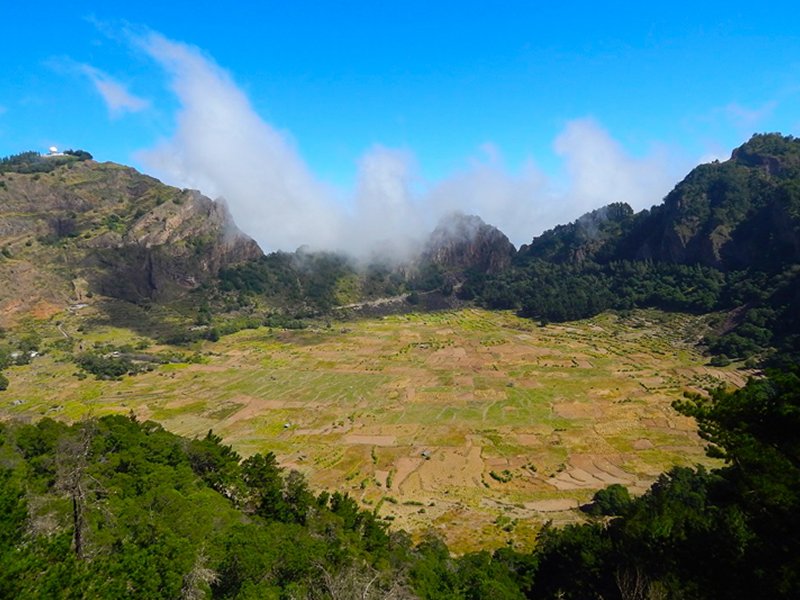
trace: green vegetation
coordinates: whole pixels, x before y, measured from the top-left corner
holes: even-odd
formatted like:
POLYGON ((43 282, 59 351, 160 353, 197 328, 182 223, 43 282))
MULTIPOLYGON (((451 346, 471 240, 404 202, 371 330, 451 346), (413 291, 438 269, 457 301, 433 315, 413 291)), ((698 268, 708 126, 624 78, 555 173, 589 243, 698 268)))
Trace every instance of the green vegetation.
POLYGON ((93 351, 79 354, 75 359, 76 364, 87 372, 93 374, 99 379, 117 379, 128 374, 132 375, 143 371, 147 368, 140 363, 135 363, 130 357, 93 351))
POLYGON ((510 482, 513 478, 513 474, 508 470, 506 469, 501 472, 497 472, 493 470, 489 472, 489 475, 495 480, 501 483, 506 483, 510 482))
POLYGON ((593 496, 592 502, 586 509, 588 513, 597 516, 617 516, 624 515, 630 507, 631 503, 631 497, 627 488, 619 484, 613 484, 599 491, 593 496))
MULTIPOLYGON (((715 470, 676 468, 661 476, 643 496, 632 500, 618 486, 594 495, 598 513, 615 518, 562 528, 544 527, 531 553, 503 549, 452 557, 443 542, 430 533, 416 546, 401 532, 391 532, 375 511, 362 510, 350 496, 336 492, 314 495, 298 472, 281 470, 272 452, 243 459, 212 432, 191 440, 171 434, 152 421, 140 423, 133 417, 109 416, 68 425, 45 419, 32 426, 13 422, 0 426, 0 592, 5 597, 146 598, 353 598, 418 597, 427 599, 668 598, 792 598, 800 583, 800 456, 795 433, 800 425, 800 377, 797 372, 774 373, 735 392, 716 391, 710 398, 691 396, 678 407, 697 418, 703 435, 727 465, 715 470)), ((518 526, 517 520, 499 516, 493 525, 508 529, 518 526)))
POLYGON ((697 265, 691 266, 624 261, 603 265, 584 263, 577 265, 564 265, 533 259, 512 270, 484 282, 476 289, 474 281, 471 289, 485 305, 491 308, 519 308, 522 314, 529 317, 559 322, 589 317, 609 309, 626 310, 639 307, 654 307, 666 310, 705 313, 719 308, 724 277, 718 270, 697 265))
POLYGON ((80 150, 67 150, 60 156, 44 156, 34 151, 24 152, 6 157, 0 158, 0 173, 41 173, 53 171, 56 168, 70 162, 92 160, 92 155, 86 151, 80 150))
POLYGON ((47 419, 35 425, 10 424, 2 429, 3 470, 0 491, 0 590, 3 597, 182 598, 309 597, 330 597, 344 586, 371 592, 369 599, 401 586, 392 564, 405 561, 412 548, 401 538, 391 537, 372 513, 360 510, 352 499, 339 493, 312 495, 298 472, 284 473, 271 454, 252 456, 244 461, 210 432, 202 439, 187 440, 168 433, 155 423, 118 416, 80 422, 70 427, 47 419))

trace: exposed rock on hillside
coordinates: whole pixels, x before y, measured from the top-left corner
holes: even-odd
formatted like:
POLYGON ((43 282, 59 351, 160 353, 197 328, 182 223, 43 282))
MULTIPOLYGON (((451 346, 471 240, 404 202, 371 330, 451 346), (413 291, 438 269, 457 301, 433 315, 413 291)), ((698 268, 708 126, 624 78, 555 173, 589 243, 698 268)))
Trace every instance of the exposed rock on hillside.
POLYGON ((516 250, 505 234, 495 227, 487 224, 478 216, 453 213, 443 219, 432 233, 421 256, 421 261, 431 263, 449 272, 462 272, 472 269, 489 274, 497 273, 509 267, 516 250))
POLYGON ((175 189, 127 167, 87 160, 64 165, 45 173, 26 174, 14 172, 0 173, 0 242, 4 257, 0 265, 0 280, 8 282, 0 292, 0 310, 13 313, 21 297, 26 299, 19 308, 38 300, 62 305, 76 299, 74 281, 87 281, 88 291, 131 301, 170 300, 214 277, 220 269, 262 255, 258 245, 236 228, 224 204, 210 200, 196 191, 175 189))
POLYGON ((800 140, 775 134, 754 135, 750 141, 734 151, 730 160, 698 166, 666 197, 664 203, 640 218, 628 237, 620 246, 620 256, 625 258, 648 259, 686 264, 702 264, 726 270, 750 268, 772 270, 788 262, 800 262, 800 188, 796 185, 800 174, 800 140))

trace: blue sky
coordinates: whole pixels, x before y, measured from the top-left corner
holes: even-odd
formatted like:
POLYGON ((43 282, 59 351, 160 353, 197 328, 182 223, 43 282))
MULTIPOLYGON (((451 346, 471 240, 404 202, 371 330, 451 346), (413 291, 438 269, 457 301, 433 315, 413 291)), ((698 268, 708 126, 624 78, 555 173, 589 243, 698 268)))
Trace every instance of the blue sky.
POLYGON ((338 229, 331 242, 389 221, 408 234, 428 223, 415 213, 430 206, 431 214, 455 208, 484 212, 520 244, 539 231, 607 201, 627 200, 638 209, 654 204, 697 162, 724 157, 756 131, 800 132, 800 10, 792 3, 579 3, 540 7, 533 2, 264 2, 260 3, 170 2, 158 7, 128 2, 80 2, 65 0, 7 6, 0 62, 0 155, 53 146, 88 149, 98 159, 127 163, 170 181, 226 197, 238 222, 249 221, 262 247, 288 247, 321 229, 338 229), (237 151, 281 167, 246 187, 208 168, 216 160, 234 172, 241 159, 237 151), (269 226, 270 214, 302 221, 311 211, 322 216, 290 227, 297 232, 287 236, 269 226), (240 107, 213 136, 204 125, 224 106, 240 107), (248 129, 249 134, 230 138, 224 130, 248 129), (516 206, 519 202, 531 206, 524 215, 516 206))

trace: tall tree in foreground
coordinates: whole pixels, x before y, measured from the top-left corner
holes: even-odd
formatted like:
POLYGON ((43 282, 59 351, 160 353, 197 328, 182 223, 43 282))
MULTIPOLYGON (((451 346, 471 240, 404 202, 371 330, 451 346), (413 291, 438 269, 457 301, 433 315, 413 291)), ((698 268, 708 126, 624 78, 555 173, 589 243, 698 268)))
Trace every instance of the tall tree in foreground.
POLYGON ((744 388, 731 393, 719 389, 707 400, 696 396, 676 407, 697 419, 701 435, 712 443, 708 454, 723 458, 728 465, 720 471, 726 485, 725 490, 739 509, 750 537, 742 552, 742 567, 753 576, 750 582, 754 594, 763 596, 769 590, 772 597, 781 597, 800 589, 800 434, 800 369, 795 368, 787 372, 771 372, 768 378, 750 381, 744 388))
POLYGON ((93 480, 87 472, 89 461, 92 440, 96 431, 96 423, 89 418, 80 423, 73 435, 60 439, 56 456, 57 464, 57 487, 68 495, 71 500, 73 532, 73 546, 75 554, 78 559, 85 559, 86 504, 91 485, 93 480))

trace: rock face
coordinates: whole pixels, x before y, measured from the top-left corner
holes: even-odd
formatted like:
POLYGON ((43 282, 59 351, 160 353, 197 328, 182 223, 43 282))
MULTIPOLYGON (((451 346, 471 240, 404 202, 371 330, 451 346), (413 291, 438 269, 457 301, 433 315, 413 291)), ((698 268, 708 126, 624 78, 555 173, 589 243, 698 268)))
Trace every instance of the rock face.
POLYGON ((210 199, 193 190, 183 190, 172 202, 160 204, 134 222, 128 231, 121 235, 109 233, 94 242, 94 252, 89 253, 83 261, 85 267, 101 266, 94 279, 95 287, 102 294, 135 301, 139 299, 168 300, 211 279, 222 269, 261 256, 262 252, 255 242, 237 229, 224 203, 210 199))
POLYGON ((513 245, 502 232, 493 226, 486 224, 480 217, 458 213, 453 213, 442 220, 430 236, 421 257, 421 260, 437 266, 448 272, 459 273, 472 269, 489 274, 497 273, 508 268, 516 251, 513 245))
POLYGON ((79 280, 84 291, 131 301, 169 301, 213 278, 219 269, 263 255, 256 243, 237 229, 223 203, 215 202, 195 191, 173 188, 124 166, 87 160, 61 166, 49 172, 30 174, 8 172, 0 174, 0 245, 3 249, 3 258, 0 262, 0 281, 9 283, 0 292, 0 312, 14 298, 40 296, 43 301, 59 304, 75 299, 75 282, 79 280), (23 293, 15 283, 26 281, 27 293, 23 293))
POLYGON ((726 270, 753 268, 771 270, 783 263, 800 261, 800 192, 797 183, 800 178, 800 140, 775 134, 756 135, 733 152, 730 160, 698 166, 666 196, 663 204, 641 215, 618 249, 621 258, 648 259, 686 264, 702 264, 726 270))

